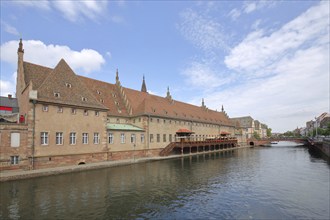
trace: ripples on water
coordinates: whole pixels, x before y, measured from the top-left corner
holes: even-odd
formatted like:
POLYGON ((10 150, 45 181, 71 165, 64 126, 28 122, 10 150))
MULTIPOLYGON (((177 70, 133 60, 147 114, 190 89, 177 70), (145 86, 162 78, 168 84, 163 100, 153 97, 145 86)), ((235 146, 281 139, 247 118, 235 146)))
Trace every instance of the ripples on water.
POLYGON ((151 219, 287 219, 329 219, 329 163, 317 155, 311 155, 306 148, 293 146, 286 143, 268 148, 243 149, 235 151, 216 153, 162 161, 151 162, 84 172, 1 183, 1 205, 0 219, 151 219))

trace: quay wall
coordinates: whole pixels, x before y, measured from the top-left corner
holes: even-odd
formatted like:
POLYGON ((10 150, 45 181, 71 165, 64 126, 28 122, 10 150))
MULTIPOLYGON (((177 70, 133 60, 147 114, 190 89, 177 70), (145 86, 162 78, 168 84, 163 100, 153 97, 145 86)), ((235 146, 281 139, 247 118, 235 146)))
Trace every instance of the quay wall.
MULTIPOLYGON (((201 152, 192 154, 174 155, 162 157, 158 156, 134 158, 117 160, 98 162, 94 163, 90 163, 82 165, 76 165, 57 167, 52 167, 44 168, 33 170, 18 170, 13 172, 9 171, 4 171, 0 172, 0 182, 17 180, 22 179, 27 179, 36 177, 57 175, 60 174, 75 172, 79 172, 89 170, 99 169, 117 166, 130 165, 128 164, 141 163, 151 161, 163 160, 182 157, 193 156, 199 154, 208 154, 212 153, 230 151, 237 150, 251 147, 246 145, 240 147, 224 149, 220 150, 212 151, 201 152)), ((155 154, 153 155, 157 155, 160 153, 156 151, 151 153, 155 154)))

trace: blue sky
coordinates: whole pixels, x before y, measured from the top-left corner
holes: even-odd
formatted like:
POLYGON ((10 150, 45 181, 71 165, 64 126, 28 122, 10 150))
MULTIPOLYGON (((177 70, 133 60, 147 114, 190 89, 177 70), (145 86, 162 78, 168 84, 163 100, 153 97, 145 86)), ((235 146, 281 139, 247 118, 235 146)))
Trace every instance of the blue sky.
POLYGON ((63 57, 77 74, 104 81, 114 83, 117 68, 123 86, 140 90, 143 74, 146 78, 147 88, 150 93, 164 97, 168 86, 174 99, 194 104, 199 106, 203 97, 208 108, 220 110, 223 105, 229 117, 251 116, 272 128, 274 132, 283 132, 304 126, 306 121, 310 120, 324 112, 329 112, 329 1, 80 1, 1 1, 1 95, 14 94, 18 40, 22 36, 25 51, 24 60, 53 68, 63 57))

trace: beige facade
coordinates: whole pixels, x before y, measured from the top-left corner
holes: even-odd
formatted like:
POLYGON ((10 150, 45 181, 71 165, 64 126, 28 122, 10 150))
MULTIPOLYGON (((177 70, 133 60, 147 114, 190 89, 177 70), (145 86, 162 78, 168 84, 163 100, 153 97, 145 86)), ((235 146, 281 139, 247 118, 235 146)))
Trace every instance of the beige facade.
MULTIPOLYGON (((138 157, 158 156, 160 151, 172 142, 176 141, 176 132, 180 129, 187 129, 192 131, 194 140, 203 140, 207 138, 217 136, 223 131, 239 138, 244 132, 232 122, 224 111, 219 112, 208 109, 203 102, 201 106, 195 106, 172 99, 169 90, 166 97, 160 97, 147 93, 145 81, 143 81, 142 91, 133 90, 122 86, 119 80, 119 75, 117 70, 115 83, 111 84, 76 75, 65 61, 61 60, 54 69, 25 62, 23 58, 24 53, 22 41, 20 42, 18 54, 17 97, 21 115, 25 116, 26 122, 21 149, 25 154, 18 153, 21 158, 31 158, 24 164, 26 168, 33 169, 110 160, 130 159, 138 157)), ((2 161, 9 161, 11 152, 2 158, 2 161)), ((1 130, 1 135, 8 135, 5 131, 1 130)))

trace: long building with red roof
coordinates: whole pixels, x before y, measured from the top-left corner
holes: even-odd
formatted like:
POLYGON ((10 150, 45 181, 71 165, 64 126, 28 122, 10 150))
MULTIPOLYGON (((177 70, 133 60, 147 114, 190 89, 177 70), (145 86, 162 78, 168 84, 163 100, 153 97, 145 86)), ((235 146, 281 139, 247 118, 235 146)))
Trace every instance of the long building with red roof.
POLYGON ((237 125, 227 115, 224 111, 215 111, 207 108, 203 101, 200 107, 173 99, 168 88, 166 97, 161 97, 148 93, 144 76, 140 91, 124 87, 120 82, 118 70, 117 70, 114 84, 77 75, 63 58, 53 69, 24 61, 24 52, 22 40, 20 40, 18 51, 18 60, 16 94, 20 113, 25 119, 28 132, 28 138, 26 150, 18 155, 12 155, 13 151, 2 150, 1 161, 6 161, 12 156, 19 157, 20 166, 32 169, 65 165, 90 163, 94 162, 142 157, 158 156, 160 151, 176 139, 176 132, 181 129, 189 130, 196 139, 201 139, 217 136, 223 133, 235 135, 237 125))

